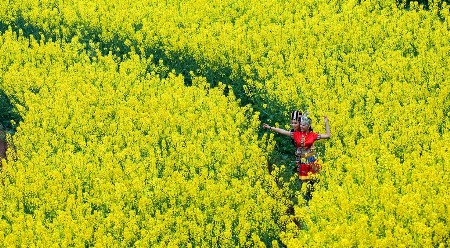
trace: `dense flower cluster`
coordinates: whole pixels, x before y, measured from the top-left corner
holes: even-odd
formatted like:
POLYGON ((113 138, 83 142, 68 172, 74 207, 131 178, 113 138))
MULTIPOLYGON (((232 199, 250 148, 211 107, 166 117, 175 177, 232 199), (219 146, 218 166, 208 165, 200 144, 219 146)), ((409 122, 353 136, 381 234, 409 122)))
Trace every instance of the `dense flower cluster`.
POLYGON ((56 43, 38 44, 22 37, 16 40, 14 32, 7 31, 1 38, 2 87, 8 94, 17 98, 17 106, 23 118, 14 137, 16 159, 3 162, 1 197, 0 243, 22 246, 47 246, 58 242, 63 246, 106 245, 154 247, 191 245, 212 246, 258 245, 277 240, 287 207, 280 199, 276 199, 277 186, 267 171, 267 148, 253 131, 259 127, 258 116, 248 107, 239 107, 233 96, 223 96, 224 87, 210 88, 203 78, 195 78, 193 87, 185 87, 183 77, 172 75, 162 80, 153 70, 151 62, 132 55, 124 62, 116 62, 112 56, 87 57, 78 42, 68 43, 61 47, 56 43))
MULTIPOLYGON (((446 3, 430 5, 426 11, 414 2, 407 10, 390 0, 344 1, 339 0, 275 1, 138 0, 55 1, 12 0, 0 4, 0 27, 2 31, 0 50, 0 81, 2 89, 13 100, 24 119, 14 136, 15 152, 2 171, 1 241, 25 245, 57 242, 68 245, 114 243, 122 245, 226 246, 275 245, 280 241, 290 247, 307 246, 445 246, 449 244, 450 129, 450 42, 449 9, 446 3), (266 171, 267 160, 273 148, 273 137, 258 139, 260 120, 287 124, 287 114, 294 108, 307 109, 312 113, 314 131, 324 132, 321 115, 329 116, 333 139, 318 144, 324 169, 308 209, 283 197, 297 194, 274 184, 289 166, 284 160, 275 165, 271 176, 266 171), (252 108, 239 106, 233 92, 252 103, 252 108), (209 87, 206 78, 215 84, 217 80, 226 80, 230 86, 209 87), (294 216, 286 215, 286 206, 294 204, 294 216), (185 86, 186 74, 192 79, 192 87, 185 86), (171 71, 183 72, 185 80, 171 71)), ((284 186, 295 183, 293 179, 284 181, 284 186)))

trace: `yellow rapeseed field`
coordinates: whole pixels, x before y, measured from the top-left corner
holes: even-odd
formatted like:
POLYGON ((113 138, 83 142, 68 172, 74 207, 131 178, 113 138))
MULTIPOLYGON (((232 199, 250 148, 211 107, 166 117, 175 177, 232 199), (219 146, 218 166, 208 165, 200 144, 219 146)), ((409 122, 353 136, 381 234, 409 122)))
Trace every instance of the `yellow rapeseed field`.
POLYGON ((140 0, 134 1, 10 0, 0 3, 0 86, 21 118, 7 138, 10 145, 7 160, 2 161, 0 196, 0 242, 5 246, 58 246, 221 247, 350 247, 447 247, 449 243, 450 129, 450 41, 449 8, 445 2, 431 1, 427 9, 413 1, 407 8, 393 0, 270 1, 140 0), (310 112, 315 132, 325 133, 322 116, 329 116, 332 138, 317 143, 323 169, 311 201, 305 203, 293 169, 292 146, 287 139, 261 130, 262 122, 288 129, 289 114, 294 108, 310 112))

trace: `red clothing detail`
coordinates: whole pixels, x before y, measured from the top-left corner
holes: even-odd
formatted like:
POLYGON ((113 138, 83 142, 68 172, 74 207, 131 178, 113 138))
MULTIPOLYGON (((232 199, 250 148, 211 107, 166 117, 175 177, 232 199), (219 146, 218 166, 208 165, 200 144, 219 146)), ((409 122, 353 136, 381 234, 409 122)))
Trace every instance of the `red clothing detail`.
POLYGON ((316 140, 318 136, 318 134, 313 132, 293 132, 293 138, 295 142, 297 147, 300 147, 301 145, 301 141, 302 137, 305 137, 304 142, 304 148, 309 149, 313 144, 316 140))
POLYGON ((315 174, 319 172, 321 168, 321 167, 315 160, 314 162, 306 163, 297 162, 297 166, 299 177, 301 180, 310 179, 310 174, 315 174))
MULTIPOLYGON (((306 158, 297 158, 297 165, 299 177, 302 180, 306 180, 310 179, 310 174, 314 174, 318 173, 320 169, 320 165, 316 161, 315 156, 311 156, 306 158)), ((317 140, 318 134, 313 132, 293 132, 293 138, 295 142, 297 148, 308 150, 312 147, 315 141, 317 140)))

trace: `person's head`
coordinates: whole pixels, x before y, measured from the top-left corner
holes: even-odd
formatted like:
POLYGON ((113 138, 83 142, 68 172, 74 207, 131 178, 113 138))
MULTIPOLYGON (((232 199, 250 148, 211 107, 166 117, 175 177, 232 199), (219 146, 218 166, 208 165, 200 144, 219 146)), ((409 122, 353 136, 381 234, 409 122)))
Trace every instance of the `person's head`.
POLYGON ((300 131, 304 132, 313 130, 311 129, 311 125, 312 121, 308 116, 308 113, 306 111, 304 114, 300 116, 299 121, 299 127, 300 131))
POLYGON ((313 131, 312 127, 311 126, 312 121, 308 116, 308 112, 303 113, 300 111, 296 110, 291 113, 291 124, 292 130, 290 131, 300 131, 304 132, 309 131, 313 131))
POLYGON ((293 131, 300 131, 300 119, 302 115, 302 112, 297 110, 296 110, 291 113, 291 117, 290 121, 293 131))

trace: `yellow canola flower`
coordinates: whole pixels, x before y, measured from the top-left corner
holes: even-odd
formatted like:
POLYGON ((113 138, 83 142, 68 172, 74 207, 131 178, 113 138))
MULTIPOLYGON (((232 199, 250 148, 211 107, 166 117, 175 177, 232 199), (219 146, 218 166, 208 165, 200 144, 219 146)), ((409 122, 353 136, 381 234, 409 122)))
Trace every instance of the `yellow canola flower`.
MULTIPOLYGON (((408 11, 390 1, 307 1, 300 5, 295 1, 134 1, 99 1, 72 1, 10 1, 0 12, 1 23, 11 24, 19 18, 42 31, 47 38, 63 36, 89 40, 93 37, 110 46, 111 51, 121 51, 130 44, 136 44, 136 52, 160 51, 170 60, 180 62, 182 69, 194 60, 198 65, 194 73, 213 77, 229 68, 229 80, 258 106, 268 104, 267 109, 278 113, 272 120, 283 123, 293 108, 305 108, 311 111, 315 130, 323 132, 322 115, 329 115, 333 139, 320 144, 326 169, 310 204, 313 212, 302 217, 310 229, 305 230, 291 225, 283 229, 282 242, 294 247, 301 245, 331 246, 335 245, 386 246, 413 242, 433 246, 445 245, 445 225, 448 221, 448 210, 437 207, 448 203, 448 149, 449 135, 448 98, 449 58, 448 5, 438 6, 431 4, 429 11, 425 11, 416 3, 412 3, 408 11), (357 235, 345 236, 366 222, 372 223, 357 235), (432 214, 424 199, 439 209, 437 217, 432 214), (412 209, 403 208, 394 201, 401 201, 412 209), (335 227, 330 234, 324 231, 329 226, 335 227)), ((17 108, 24 119, 15 138, 19 139, 22 131, 27 131, 28 142, 19 142, 17 171, 28 167, 23 157, 43 164, 50 157, 56 161, 57 147, 92 155, 82 160, 90 166, 82 173, 95 171, 98 163, 103 170, 94 180, 108 192, 93 200, 96 210, 102 212, 101 199, 116 189, 112 182, 134 174, 136 161, 140 161, 151 176, 170 176, 174 170, 188 178, 199 173, 207 179, 250 174, 264 178, 250 168, 265 162, 258 154, 258 144, 239 146, 243 138, 254 140, 245 130, 257 129, 257 124, 239 127, 246 116, 241 113, 225 115, 223 122, 211 121, 212 116, 219 116, 232 106, 219 101, 221 92, 212 90, 201 83, 194 88, 196 92, 186 91, 181 78, 173 77, 162 83, 154 72, 144 79, 153 83, 134 82, 133 78, 146 73, 138 70, 145 63, 125 61, 119 68, 120 77, 115 73, 117 64, 111 56, 100 57, 90 69, 83 69, 89 59, 85 55, 72 59, 81 47, 75 42, 64 45, 74 47, 61 52, 55 42, 44 46, 19 34, 20 44, 13 42, 16 35, 7 30, 2 36, 1 53, 9 55, 2 57, 0 80, 6 94, 17 99, 17 108), (42 101, 30 88, 51 99, 41 107, 33 103, 42 101), (254 162, 231 169, 222 164, 235 164, 241 159, 254 162), (67 139, 52 138, 46 135, 52 128, 67 139), (184 116, 186 121, 197 125, 188 126, 176 118, 177 113, 184 116), (61 82, 61 77, 73 78, 73 82, 61 82), (77 111, 58 111, 56 106, 77 111), (139 74, 126 74, 129 67, 139 74), (119 170, 113 166, 119 162, 124 167, 119 170), (60 59, 61 68, 51 61, 60 59), (61 87, 61 93, 52 91, 54 87, 61 87), (128 137, 111 135, 126 132, 128 137), (175 97, 186 93, 192 98, 175 97), (36 158, 38 154, 50 154, 45 157, 36 158), (61 69, 65 66, 69 68, 70 74, 61 69), (99 159, 91 154, 104 154, 99 159), (167 122, 153 122, 160 118, 167 122)), ((163 245, 183 243, 184 237, 161 241, 156 232, 142 239, 163 245)), ((171 69, 161 67, 163 63, 149 66, 166 76, 171 69)), ((25 175, 16 175, 14 183, 23 187, 25 175)), ((139 180, 126 185, 138 190, 139 180)), ((24 194, 16 188, 15 194, 24 194)), ((105 242, 115 238, 109 235, 105 242)), ((221 239, 213 237, 211 243, 221 239)))
POLYGON ((8 42, 13 63, 2 74, 2 86, 23 108, 23 120, 14 136, 17 159, 4 164, 2 178, 9 187, 2 187, 0 193, 3 199, 2 212, 7 210, 12 213, 2 225, 11 226, 1 230, 2 241, 24 246, 58 244, 68 246, 111 244, 119 246, 179 246, 189 243, 193 246, 234 246, 242 242, 248 246, 259 245, 276 240, 279 227, 276 216, 284 216, 286 208, 272 197, 279 190, 265 170, 267 155, 265 146, 252 131, 259 126, 258 118, 253 116, 251 107, 239 107, 233 96, 223 96, 224 86, 210 88, 204 78, 195 78, 193 87, 185 87, 183 77, 171 74, 166 79, 144 73, 151 62, 134 55, 119 63, 113 56, 99 56, 94 62, 80 50, 76 43, 68 43, 59 48, 56 43, 36 44, 29 48, 27 42, 10 38, 8 42), (203 232, 208 225, 212 227, 209 233, 203 232), (23 48, 27 56, 17 51, 23 48), (38 59, 42 61, 38 64, 33 62, 38 59), (35 92, 29 86, 37 88, 35 92))

